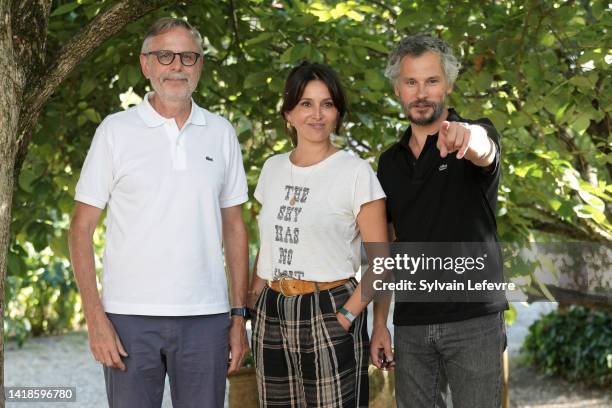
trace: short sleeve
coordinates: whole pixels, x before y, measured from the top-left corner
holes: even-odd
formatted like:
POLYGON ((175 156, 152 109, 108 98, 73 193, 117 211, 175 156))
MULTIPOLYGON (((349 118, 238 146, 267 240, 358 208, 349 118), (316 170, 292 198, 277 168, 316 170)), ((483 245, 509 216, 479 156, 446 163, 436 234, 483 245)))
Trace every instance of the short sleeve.
POLYGON ((473 123, 486 129, 487 135, 496 146, 496 153, 493 163, 489 166, 484 168, 473 165, 475 171, 479 181, 481 188, 491 207, 493 212, 495 211, 497 200, 497 195, 501 173, 501 149, 500 136, 493 124, 489 119, 483 118, 473 123))
POLYGON ((109 135, 106 122, 102 122, 96 131, 86 158, 76 187, 75 200, 102 209, 104 209, 110 197, 114 180, 114 170, 112 154, 112 147, 109 139, 109 135))
POLYGON ((380 183, 368 162, 362 160, 358 168, 354 185, 353 204, 353 213, 356 218, 359 213, 363 204, 383 198, 385 198, 385 194, 380 183))
POLYGON ((232 127, 228 125, 229 129, 229 145, 227 151, 226 167, 224 181, 219 200, 219 204, 221 208, 226 208, 242 204, 248 200, 248 190, 240 146, 234 131, 232 127))
POLYGON ((254 196, 259 203, 263 205, 264 204, 263 200, 265 189, 265 180, 267 176, 267 171, 266 171, 268 164, 268 160, 266 160, 263 165, 258 179, 257 185, 254 192, 254 196))
POLYGON ((500 136, 493 123, 488 119, 484 118, 477 121, 473 122, 473 124, 483 127, 486 131, 487 135, 496 146, 496 152, 495 157, 493 163, 489 166, 485 168, 479 168, 480 174, 483 176, 485 183, 493 181, 499 177, 500 169, 501 151, 500 136))

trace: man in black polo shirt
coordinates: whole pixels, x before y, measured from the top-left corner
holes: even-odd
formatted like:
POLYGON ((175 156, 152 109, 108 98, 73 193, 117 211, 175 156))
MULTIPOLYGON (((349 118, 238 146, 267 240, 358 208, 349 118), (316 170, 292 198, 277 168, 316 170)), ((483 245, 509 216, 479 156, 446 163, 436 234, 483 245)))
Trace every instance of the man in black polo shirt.
MULTIPOLYGON (((430 35, 420 34, 402 39, 390 56, 386 74, 392 82, 410 125, 400 140, 381 155, 378 167, 378 177, 387 195, 387 216, 396 242, 466 242, 489 243, 498 249, 495 216, 500 170, 500 153, 499 136, 489 119, 473 121, 464 119, 446 103, 459 70, 459 64, 447 43, 430 35)), ((488 408, 500 406, 502 353, 505 347, 505 331, 503 315, 508 303, 504 300, 495 302, 438 302, 420 303, 396 302, 394 314, 395 335, 396 393, 398 407, 445 407, 450 398, 446 392, 449 387, 453 407, 488 408)), ((383 351, 389 361, 390 340, 386 325, 388 306, 375 305, 371 352, 375 364, 380 367, 383 351)), ((502 281, 501 267, 488 271, 489 280, 502 281)))

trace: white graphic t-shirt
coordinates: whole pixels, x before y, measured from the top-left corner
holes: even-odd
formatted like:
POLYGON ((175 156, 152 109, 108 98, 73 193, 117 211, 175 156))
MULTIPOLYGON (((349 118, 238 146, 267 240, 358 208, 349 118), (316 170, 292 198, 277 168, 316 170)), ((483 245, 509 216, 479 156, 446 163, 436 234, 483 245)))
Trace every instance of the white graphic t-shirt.
POLYGON ((369 163, 344 151, 338 151, 319 163, 306 167, 300 167, 290 164, 289 153, 272 156, 264 163, 254 195, 262 205, 258 220, 260 236, 260 250, 257 269, 258 276, 263 279, 274 280, 282 276, 311 281, 326 282, 353 277, 359 269, 361 240, 356 220, 363 204, 386 197, 369 163))

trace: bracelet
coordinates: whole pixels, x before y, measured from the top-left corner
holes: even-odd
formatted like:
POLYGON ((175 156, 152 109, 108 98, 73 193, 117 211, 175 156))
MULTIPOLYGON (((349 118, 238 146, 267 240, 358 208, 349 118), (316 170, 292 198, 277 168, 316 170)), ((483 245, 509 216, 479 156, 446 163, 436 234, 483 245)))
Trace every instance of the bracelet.
POLYGON ((350 311, 343 307, 340 307, 337 311, 341 314, 352 324, 353 322, 356 318, 357 317, 350 312, 350 311))

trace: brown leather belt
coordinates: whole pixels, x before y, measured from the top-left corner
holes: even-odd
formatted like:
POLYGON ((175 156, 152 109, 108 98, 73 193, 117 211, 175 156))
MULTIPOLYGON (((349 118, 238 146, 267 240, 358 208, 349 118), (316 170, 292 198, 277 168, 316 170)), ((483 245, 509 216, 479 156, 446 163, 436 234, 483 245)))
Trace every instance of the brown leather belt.
POLYGON ((279 280, 269 281, 268 284, 270 288, 277 292, 279 292, 285 296, 294 296, 314 293, 317 289, 317 285, 319 290, 328 290, 345 284, 350 279, 343 279, 330 282, 318 282, 295 279, 282 278, 279 280))

